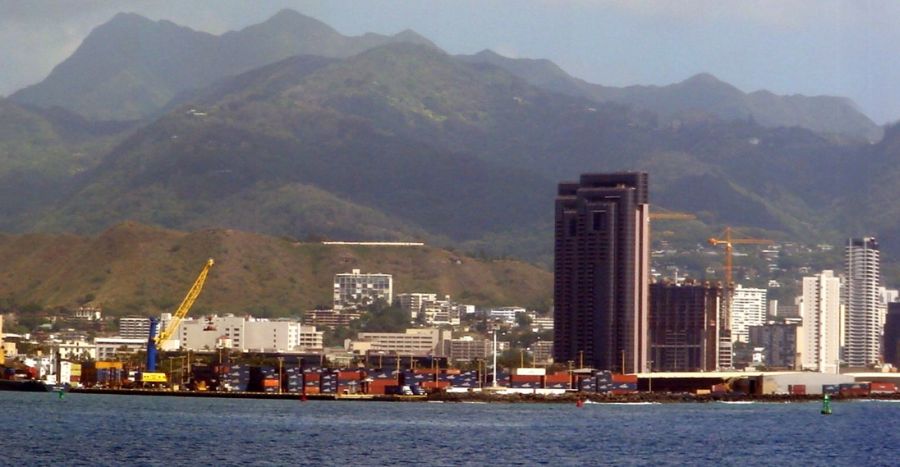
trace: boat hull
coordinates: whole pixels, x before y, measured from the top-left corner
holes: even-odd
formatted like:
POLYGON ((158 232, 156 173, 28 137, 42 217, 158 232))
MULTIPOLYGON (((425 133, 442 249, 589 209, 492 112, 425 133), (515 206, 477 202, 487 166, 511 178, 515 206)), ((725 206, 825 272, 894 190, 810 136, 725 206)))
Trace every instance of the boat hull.
POLYGON ((0 391, 11 391, 34 392, 47 392, 51 390, 46 384, 40 381, 29 380, 25 381, 4 380, 0 380, 0 391))

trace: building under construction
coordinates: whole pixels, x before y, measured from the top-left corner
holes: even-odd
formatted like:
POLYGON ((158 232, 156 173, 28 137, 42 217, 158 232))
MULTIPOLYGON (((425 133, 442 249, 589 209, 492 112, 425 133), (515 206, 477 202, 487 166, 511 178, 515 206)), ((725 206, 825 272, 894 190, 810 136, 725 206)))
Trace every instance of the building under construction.
POLYGON ((673 283, 653 283, 650 287, 650 312, 649 316, 650 364, 653 371, 714 371, 718 369, 720 318, 719 312, 723 295, 720 285, 697 282, 673 283))

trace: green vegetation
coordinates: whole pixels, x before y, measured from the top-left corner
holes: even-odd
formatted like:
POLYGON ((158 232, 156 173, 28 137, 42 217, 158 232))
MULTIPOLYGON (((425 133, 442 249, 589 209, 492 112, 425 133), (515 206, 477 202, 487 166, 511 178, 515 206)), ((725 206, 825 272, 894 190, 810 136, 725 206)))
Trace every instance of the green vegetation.
MULTIPOLYGON (((4 272, 0 273, 0 297, 6 297, 7 309, 33 312, 57 306, 71 308, 83 304, 101 306, 108 317, 129 314, 147 315, 173 310, 187 291, 206 259, 212 257, 217 261, 191 314, 250 313, 260 316, 295 316, 320 304, 330 303, 334 274, 355 269, 393 274, 395 290, 438 290, 456 297, 465 296, 471 298, 466 302, 481 305, 506 305, 549 302, 553 280, 549 272, 519 261, 480 260, 432 247, 382 248, 347 246, 326 246, 319 243, 304 243, 233 230, 206 230, 188 233, 126 223, 107 230, 98 236, 48 235, 0 236, 0 254, 5 260, 4 272)), ((377 308, 362 324, 373 329, 382 326, 397 328, 398 321, 395 307, 377 308)))
MULTIPOLYGON (((103 27, 43 83, 14 98, 47 106, 67 96, 86 101, 68 103, 90 115, 121 118, 155 112, 174 94, 167 113, 128 136, 128 126, 112 127, 55 110, 37 111, 5 100, 0 105, 0 227, 10 231, 98 233, 125 220, 180 230, 227 228, 298 239, 423 240, 499 265, 507 258, 522 258, 548 268, 552 261, 552 209, 556 183, 590 171, 646 170, 650 173, 652 205, 697 214, 699 222, 659 228, 686 245, 701 243, 727 225, 756 229, 772 239, 839 244, 845 236, 878 235, 888 261, 900 256, 900 228, 895 224, 900 126, 889 127, 878 145, 816 133, 800 126, 831 133, 836 126, 863 133, 868 127, 850 112, 842 113, 860 126, 823 116, 847 104, 829 99, 772 101, 770 112, 755 102, 772 97, 744 94, 706 75, 665 88, 589 89, 565 79, 563 72, 546 61, 510 61, 483 53, 480 59, 452 57, 412 34, 349 40, 326 26, 289 11, 231 37, 228 67, 216 57, 195 58, 200 45, 225 40, 130 15, 121 15, 103 27), (110 54, 137 30, 146 32, 148 50, 163 50, 176 41, 171 62, 135 53, 110 54), (702 104, 703 112, 678 112, 686 101, 702 104), (245 70, 249 71, 197 91, 183 92, 245 70), (778 127, 790 113, 798 126, 778 127), (330 57, 289 56, 311 51, 330 57), (88 90, 73 94, 69 86, 83 86, 88 90)), ((100 269, 84 271, 87 282, 77 292, 39 276, 6 287, 25 297, 47 295, 55 303, 103 300, 110 290, 124 291, 115 276, 100 269)), ((168 307, 163 291, 175 290, 178 267, 158 283, 129 284, 128 301, 106 303, 121 314, 168 307)), ((243 272, 254 283, 279 282, 287 289, 304 289, 305 278, 249 263, 243 272)), ((473 302, 490 302, 499 296, 458 278, 454 296, 473 302)), ((451 254, 443 265, 430 264, 427 275, 406 278, 412 286, 443 285, 436 270, 457 262, 451 254)), ((255 312, 276 315, 290 310, 291 293, 268 298, 255 312)), ((208 239, 204 246, 241 255, 247 248, 208 239)), ((97 246, 106 260, 129 253, 114 244, 97 246)), ((516 301, 546 309, 549 295, 532 295, 516 301)), ((515 288, 514 278, 498 276, 491 289, 515 288)), ((182 256, 186 245, 172 244, 159 257, 182 256)), ((333 258, 307 251, 317 268, 333 258)), ((382 267, 362 251, 354 259, 382 267)), ((324 303, 328 296, 316 295, 308 303, 324 303)), ((684 259, 700 268, 705 259, 684 259)), ((897 267, 889 263, 884 269, 895 276, 897 267)))

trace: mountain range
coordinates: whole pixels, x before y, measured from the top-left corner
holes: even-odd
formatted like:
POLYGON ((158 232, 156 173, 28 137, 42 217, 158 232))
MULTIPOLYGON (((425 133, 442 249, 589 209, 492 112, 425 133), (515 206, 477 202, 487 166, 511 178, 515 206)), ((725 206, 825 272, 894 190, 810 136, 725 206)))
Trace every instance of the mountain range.
POLYGON ((552 205, 556 183, 589 171, 648 170, 653 205, 695 213, 711 228, 732 225, 765 229, 769 235, 815 242, 873 233, 881 237, 888 256, 900 249, 900 232, 892 221, 900 132, 895 127, 879 128, 844 98, 779 96, 762 91, 747 94, 706 74, 670 86, 611 88, 573 78, 547 60, 508 59, 488 51, 469 56, 451 56, 414 32, 346 37, 316 20, 285 10, 264 23, 217 36, 130 14, 119 15, 93 31, 77 51, 42 81, 0 101, 0 179, 11 183, 0 192, 1 228, 13 232, 70 232, 95 235, 126 219, 182 231, 228 228, 300 239, 424 239, 433 244, 493 255, 510 255, 549 265, 552 251, 552 205))
POLYGON ((71 57, 56 66, 45 80, 16 92, 10 97, 16 101, 43 107, 60 106, 95 120, 117 120, 140 119, 154 115, 179 93, 208 85, 224 77, 233 75, 295 55, 310 54, 328 57, 348 57, 373 47, 398 41, 434 45, 410 30, 391 36, 368 34, 357 37, 344 36, 325 24, 291 10, 283 10, 265 22, 219 36, 197 31, 163 20, 155 22, 136 14, 122 13, 92 31, 71 57))
POLYGON ((697 114, 709 114, 725 120, 751 120, 765 127, 799 127, 822 133, 871 142, 879 141, 883 130, 860 111, 850 99, 830 96, 806 96, 800 95, 780 96, 765 90, 746 93, 708 73, 698 74, 681 82, 665 86, 630 86, 620 88, 589 83, 571 76, 549 60, 515 59, 504 57, 489 49, 476 54, 458 58, 475 63, 488 63, 505 69, 540 88, 589 99, 599 102, 616 102, 651 111, 668 122, 675 120, 697 118, 697 114))

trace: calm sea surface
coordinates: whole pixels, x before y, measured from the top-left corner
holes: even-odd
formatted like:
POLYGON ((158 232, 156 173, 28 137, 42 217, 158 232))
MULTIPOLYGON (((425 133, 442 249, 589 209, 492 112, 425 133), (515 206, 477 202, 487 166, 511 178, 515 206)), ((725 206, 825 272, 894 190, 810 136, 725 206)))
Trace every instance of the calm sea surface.
POLYGON ((473 465, 537 464, 634 465, 900 465, 900 403, 863 401, 833 404, 834 416, 820 416, 818 403, 772 404, 748 404, 588 405, 580 409, 568 404, 466 404, 274 401, 67 394, 62 401, 53 393, 0 392, 0 465, 234 465, 241 464, 274 465, 322 464, 378 465, 390 464, 473 465))

